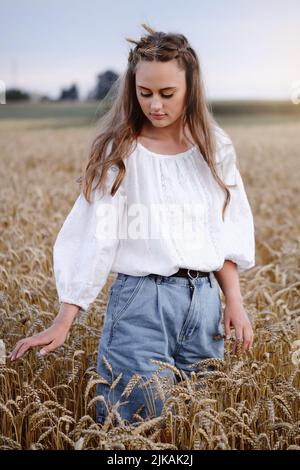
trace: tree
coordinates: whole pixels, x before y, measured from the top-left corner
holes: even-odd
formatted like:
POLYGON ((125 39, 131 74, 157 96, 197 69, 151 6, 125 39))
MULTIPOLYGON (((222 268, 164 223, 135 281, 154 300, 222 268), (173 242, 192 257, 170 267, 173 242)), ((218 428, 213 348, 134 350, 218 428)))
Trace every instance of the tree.
POLYGON ((62 89, 61 93, 58 99, 59 101, 66 100, 78 100, 78 90, 76 84, 74 84, 67 88, 62 89))
POLYGON ((16 88, 6 89, 6 100, 7 102, 18 101, 28 101, 30 100, 30 96, 28 93, 16 88))
POLYGON ((94 89, 90 91, 87 98, 93 100, 102 100, 106 95, 115 81, 118 79, 118 75, 113 71, 109 70, 105 72, 97 75, 97 81, 96 85, 94 89))

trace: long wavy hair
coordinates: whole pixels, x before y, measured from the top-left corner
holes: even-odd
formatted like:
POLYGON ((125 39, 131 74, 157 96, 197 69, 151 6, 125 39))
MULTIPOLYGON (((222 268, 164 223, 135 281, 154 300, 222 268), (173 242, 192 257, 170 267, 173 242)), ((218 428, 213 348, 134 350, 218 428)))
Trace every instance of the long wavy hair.
POLYGON ((160 61, 165 62, 176 58, 179 68, 185 70, 187 90, 183 120, 184 130, 187 125, 196 145, 207 163, 214 178, 226 194, 225 200, 222 210, 222 218, 224 222, 224 214, 230 199, 229 185, 225 184, 219 176, 216 167, 215 155, 216 149, 216 140, 214 128, 216 121, 213 116, 206 101, 205 92, 199 61, 196 53, 183 34, 157 32, 145 23, 141 24, 149 33, 137 41, 130 38, 125 38, 128 42, 135 43, 135 47, 129 51, 128 64, 124 73, 117 79, 104 101, 110 101, 108 109, 101 117, 97 126, 97 135, 93 140, 89 151, 88 162, 83 173, 77 180, 82 186, 82 191, 87 201, 90 202, 93 181, 99 177, 96 187, 103 190, 107 173, 111 165, 117 166, 119 171, 112 185, 110 193, 113 197, 120 185, 126 173, 125 159, 130 155, 144 124, 146 118, 139 104, 136 94, 135 80, 137 64, 141 61, 160 61))

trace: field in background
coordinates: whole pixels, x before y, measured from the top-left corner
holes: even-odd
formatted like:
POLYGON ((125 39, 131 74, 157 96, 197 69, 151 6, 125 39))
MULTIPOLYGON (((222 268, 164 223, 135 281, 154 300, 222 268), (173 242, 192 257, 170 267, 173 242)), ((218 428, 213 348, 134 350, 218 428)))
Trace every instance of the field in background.
MULTIPOLYGON (((102 112, 103 106, 100 101, 96 103, 90 102, 55 102, 25 103, 17 103, 0 105, 0 126, 15 125, 22 126, 28 128, 49 128, 83 126, 92 126, 96 121, 102 112)), ((300 106, 295 105, 290 102, 254 101, 217 101, 210 103, 211 109, 220 122, 225 125, 264 124, 264 125, 278 123, 300 122, 300 106)))
MULTIPOLYGON (((231 343, 226 342, 225 360, 207 360, 190 380, 182 376, 182 383, 167 391, 162 383, 158 390, 159 396, 168 396, 161 416, 131 427, 120 421, 117 428, 109 420, 102 426, 95 422, 95 399, 97 350, 111 277, 85 318, 75 320, 65 345, 44 358, 35 354, 39 349, 29 351, 20 361, 0 365, 0 406, 1 414, 0 449, 139 449, 300 449, 299 413, 300 407, 300 296, 300 211, 299 179, 300 120, 295 116, 287 118, 275 114, 238 116, 221 114, 219 120, 232 138, 236 148, 239 166, 254 215, 256 232, 256 266, 240 275, 241 288, 246 309, 253 324, 255 339, 252 351, 242 357, 231 354, 231 343), (210 364, 215 366, 215 371, 201 375, 210 364)), ((72 114, 73 107, 68 115, 52 116, 17 119, 13 115, 0 118, 0 196, 1 206, 0 229, 1 260, 0 267, 0 329, 8 354, 18 340, 48 327, 58 312, 58 304, 52 268, 52 249, 55 238, 78 193, 76 180, 82 168, 90 140, 96 129, 81 123, 82 116, 72 114)), ((95 110, 84 108, 89 123, 95 110)))

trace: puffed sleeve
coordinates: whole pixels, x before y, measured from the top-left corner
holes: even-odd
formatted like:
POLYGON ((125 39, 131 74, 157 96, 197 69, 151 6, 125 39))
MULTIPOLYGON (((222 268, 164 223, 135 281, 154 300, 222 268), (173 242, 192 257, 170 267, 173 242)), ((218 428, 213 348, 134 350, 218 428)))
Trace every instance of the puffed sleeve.
POLYGON ((240 172, 237 166, 237 158, 235 149, 231 139, 225 131, 220 130, 216 155, 217 169, 221 178, 227 185, 236 185, 230 188, 231 198, 224 215, 224 222, 222 222, 221 241, 225 260, 230 260, 237 264, 238 273, 251 268, 255 265, 255 230, 253 216, 240 172))
MULTIPOLYGON (((82 190, 65 220, 56 238, 53 249, 53 263, 55 280, 59 303, 64 302, 79 305, 81 312, 86 311, 90 304, 94 301, 106 282, 119 244, 118 229, 124 206, 125 194, 122 183, 113 197, 109 193, 118 171, 117 166, 111 166, 107 174, 104 190, 93 189, 90 203, 85 199, 82 190)), ((95 188, 94 181, 91 188, 95 188)))

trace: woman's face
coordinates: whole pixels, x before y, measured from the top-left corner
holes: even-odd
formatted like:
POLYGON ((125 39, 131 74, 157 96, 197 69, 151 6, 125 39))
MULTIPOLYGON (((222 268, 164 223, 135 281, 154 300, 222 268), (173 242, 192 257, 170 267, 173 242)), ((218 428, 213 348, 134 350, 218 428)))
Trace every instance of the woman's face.
POLYGON ((155 127, 163 127, 168 126, 182 117, 185 105, 186 85, 185 71, 178 68, 177 59, 166 62, 155 61, 151 62, 145 61, 140 61, 137 66, 136 73, 136 92, 139 103, 144 114, 155 127), (165 115, 157 120, 153 114, 165 115))

